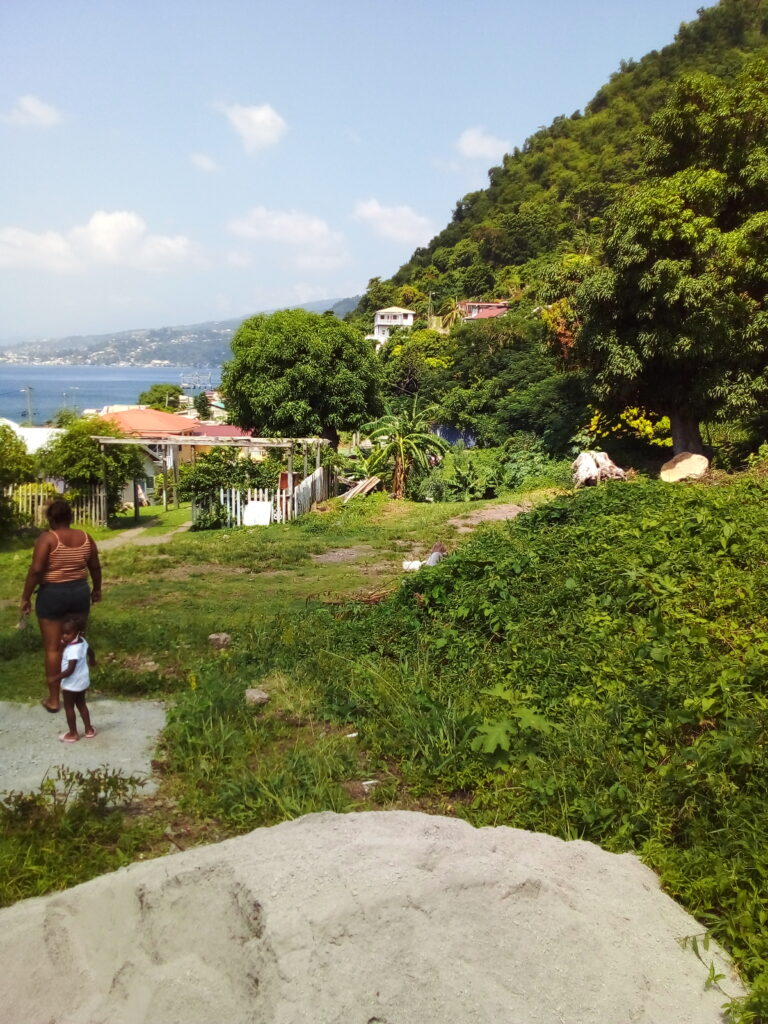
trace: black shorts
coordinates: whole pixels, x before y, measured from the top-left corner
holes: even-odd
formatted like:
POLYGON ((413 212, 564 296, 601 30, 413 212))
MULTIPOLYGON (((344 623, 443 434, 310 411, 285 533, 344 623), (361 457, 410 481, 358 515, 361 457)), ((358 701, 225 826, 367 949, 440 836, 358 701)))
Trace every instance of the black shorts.
POLYGON ((35 606, 35 611, 38 618, 48 620, 61 620, 70 615, 88 615, 90 610, 91 594, 87 580, 78 580, 64 583, 45 583, 40 585, 37 594, 35 606))

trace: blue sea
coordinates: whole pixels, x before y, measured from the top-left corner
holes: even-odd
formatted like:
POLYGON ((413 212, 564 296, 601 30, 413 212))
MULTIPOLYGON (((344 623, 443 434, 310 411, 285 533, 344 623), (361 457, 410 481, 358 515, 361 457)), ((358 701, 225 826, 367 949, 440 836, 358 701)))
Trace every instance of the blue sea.
MULTIPOLYGON (((217 386, 220 381, 220 367, 205 368, 195 367, 130 367, 83 365, 59 365, 53 366, 0 364, 0 418, 7 418, 20 423, 27 423, 30 410, 32 424, 41 425, 50 420, 56 411, 64 407, 81 410, 99 408, 105 405, 136 403, 140 393, 155 383, 171 383, 180 385, 185 381, 196 380, 207 388, 209 377, 211 386, 217 386)), ((189 394, 195 394, 199 389, 189 388, 189 394)))

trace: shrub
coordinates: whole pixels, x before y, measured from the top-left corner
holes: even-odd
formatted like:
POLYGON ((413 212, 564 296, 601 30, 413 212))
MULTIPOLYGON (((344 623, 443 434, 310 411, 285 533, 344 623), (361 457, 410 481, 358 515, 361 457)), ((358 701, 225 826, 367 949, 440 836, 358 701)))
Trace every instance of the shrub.
POLYGON ((461 800, 462 813, 477 825, 504 824, 593 841, 612 851, 634 850, 659 873, 665 886, 728 948, 749 979, 768 969, 768 923, 762 895, 768 860, 762 825, 768 793, 768 656, 767 482, 758 469, 727 485, 670 487, 657 481, 611 484, 557 499, 507 524, 486 527, 440 565, 406 578, 391 598, 376 605, 351 606, 336 619, 321 611, 286 630, 285 623, 261 637, 255 659, 266 671, 278 664, 297 684, 315 691, 320 706, 334 719, 352 723, 382 769, 395 765, 401 784, 437 803, 461 800))
POLYGON ((63 480, 74 494, 106 481, 108 512, 113 513, 120 508, 122 488, 126 482, 142 475, 144 464, 137 448, 129 445, 107 445, 103 451, 95 436, 121 438, 126 436, 109 421, 95 416, 74 421, 68 426, 64 433, 54 438, 38 454, 38 462, 43 473, 49 477, 63 480))

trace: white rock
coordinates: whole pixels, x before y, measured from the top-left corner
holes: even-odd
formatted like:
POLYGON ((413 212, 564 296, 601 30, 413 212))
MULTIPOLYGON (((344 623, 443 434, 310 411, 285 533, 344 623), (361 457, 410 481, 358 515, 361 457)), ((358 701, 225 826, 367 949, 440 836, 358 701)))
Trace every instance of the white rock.
POLYGON ((247 704, 252 705, 259 705, 266 704, 270 699, 270 695, 264 690, 256 688, 250 688, 245 690, 245 699, 247 704))
POLYGON ((713 943, 701 962, 680 940, 706 930, 660 890, 657 877, 634 856, 610 854, 593 845, 504 827, 475 829, 463 821, 406 812, 311 815, 226 842, 136 864, 66 891, 0 910, 0 961, 3 965, 3 1021, 130 1024, 345 1024, 375 1020, 411 1024, 496 1024, 500 1021, 540 1024, 722 1024, 723 992, 706 985, 710 962, 726 975, 721 988, 736 996, 743 990, 713 943))
POLYGON ((709 460, 703 455, 684 452, 675 456, 663 465, 660 472, 661 480, 667 482, 676 482, 688 479, 699 479, 704 476, 709 468, 709 460))
POLYGON ((579 454, 571 466, 572 478, 575 487, 595 485, 606 479, 626 479, 625 471, 616 465, 604 451, 586 451, 579 454))
POLYGON ((231 636, 227 633, 222 632, 218 633, 213 633, 208 636, 209 644, 215 649, 219 650, 227 648, 231 645, 231 636))

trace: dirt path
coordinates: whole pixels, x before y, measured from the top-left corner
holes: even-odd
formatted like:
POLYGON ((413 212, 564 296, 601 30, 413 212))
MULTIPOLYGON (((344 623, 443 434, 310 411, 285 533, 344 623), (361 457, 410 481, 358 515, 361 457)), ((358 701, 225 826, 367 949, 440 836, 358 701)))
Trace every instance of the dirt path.
POLYGON ((456 528, 457 533, 467 533, 475 529, 477 525, 486 522, 510 520, 529 509, 531 505, 512 503, 502 503, 494 505, 490 505, 467 514, 462 515, 451 518, 446 522, 456 528))
MULTIPOLYGON (((471 533, 478 525, 486 522, 507 521, 528 510, 531 505, 506 502, 484 507, 447 520, 447 524, 453 526, 457 534, 471 533)), ((347 547, 331 549, 320 554, 312 555, 313 564, 319 564, 359 563, 374 554, 374 549, 365 543, 347 547)), ((410 550, 402 553, 411 558, 423 557, 422 552, 425 548, 424 544, 413 544, 395 541, 402 544, 410 550)), ((380 564, 369 568, 383 570, 392 568, 388 565, 380 564)))
POLYGON ((169 542, 176 535, 188 531, 192 525, 191 521, 162 534, 152 534, 145 536, 148 527, 140 527, 133 530, 127 530, 115 537, 107 540, 98 542, 99 551, 108 551, 125 545, 148 546, 169 542))

